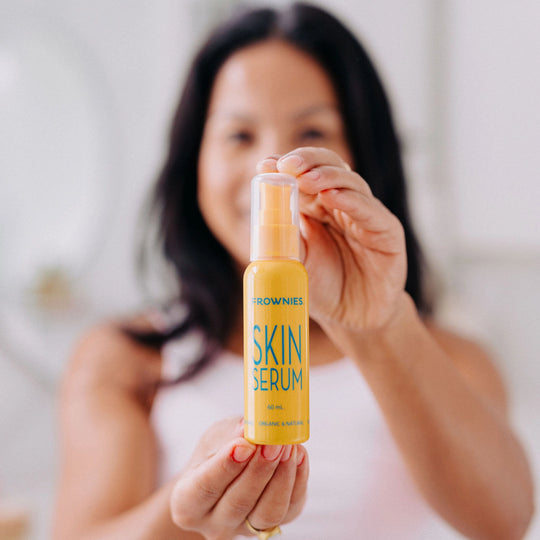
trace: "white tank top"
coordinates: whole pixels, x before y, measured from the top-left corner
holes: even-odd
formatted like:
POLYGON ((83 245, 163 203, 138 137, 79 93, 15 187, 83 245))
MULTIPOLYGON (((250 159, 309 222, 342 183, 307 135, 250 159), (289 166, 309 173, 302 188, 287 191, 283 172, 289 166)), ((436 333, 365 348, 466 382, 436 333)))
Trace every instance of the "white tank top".
MULTIPOLYGON (((310 458, 310 473, 307 502, 301 515, 293 522, 283 526, 282 540, 335 540, 339 539, 386 540, 436 540, 461 538, 437 518, 420 496, 408 474, 375 400, 360 372, 351 360, 343 359, 336 362, 310 368, 310 439, 305 444, 310 458)), ((202 434, 215 422, 226 417, 243 415, 243 363, 239 355, 223 352, 214 362, 192 380, 159 390, 152 409, 151 421, 157 437, 160 453, 159 483, 164 484, 184 467, 202 434)), ((169 342, 164 346, 162 374, 165 379, 175 379, 198 351, 198 339, 192 336, 169 342)))

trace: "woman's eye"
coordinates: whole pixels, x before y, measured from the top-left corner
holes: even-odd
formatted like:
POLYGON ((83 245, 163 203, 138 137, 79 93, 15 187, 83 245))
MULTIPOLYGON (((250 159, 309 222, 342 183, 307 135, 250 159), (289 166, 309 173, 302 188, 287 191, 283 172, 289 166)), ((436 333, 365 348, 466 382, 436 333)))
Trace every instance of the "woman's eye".
POLYGON ((229 134, 228 139, 233 142, 240 143, 249 143, 253 141, 253 136, 250 132, 244 131, 239 131, 229 134))
POLYGON ((317 140, 322 139, 325 137, 325 133, 321 130, 312 128, 311 129, 307 129, 301 132, 300 137, 303 140, 317 140))

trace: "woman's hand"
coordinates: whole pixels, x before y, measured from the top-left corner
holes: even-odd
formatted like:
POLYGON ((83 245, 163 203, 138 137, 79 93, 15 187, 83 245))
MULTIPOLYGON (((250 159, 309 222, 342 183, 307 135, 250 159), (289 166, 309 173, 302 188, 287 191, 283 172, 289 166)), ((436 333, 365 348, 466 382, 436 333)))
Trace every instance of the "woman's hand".
POLYGON ((308 460, 306 450, 301 445, 275 446, 256 446, 243 439, 243 421, 237 418, 224 420, 211 427, 202 437, 188 465, 175 484, 171 497, 171 512, 174 523, 182 529, 196 531, 211 539, 229 539, 238 534, 251 536, 245 524, 246 517, 255 529, 267 529, 293 520, 300 512, 305 501, 308 473, 308 460))
POLYGON ((296 149, 281 157, 273 156, 258 163, 258 172, 284 172, 297 177, 300 194, 301 227, 305 253, 304 262, 310 278, 310 313, 319 323, 333 321, 355 330, 378 329, 384 326, 398 309, 404 290, 407 266, 404 233, 400 222, 372 193, 367 183, 356 173, 333 151, 317 147, 305 147, 296 149))

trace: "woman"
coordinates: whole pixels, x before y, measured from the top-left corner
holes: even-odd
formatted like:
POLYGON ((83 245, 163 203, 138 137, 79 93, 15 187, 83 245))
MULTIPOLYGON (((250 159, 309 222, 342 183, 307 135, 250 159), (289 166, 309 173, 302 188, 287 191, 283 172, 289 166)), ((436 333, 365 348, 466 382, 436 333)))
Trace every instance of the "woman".
POLYGON ((442 329, 432 321, 422 278, 422 258, 408 216, 400 155, 387 101, 376 73, 358 42, 338 21, 320 9, 300 4, 280 12, 262 9, 245 13, 221 26, 196 56, 172 126, 169 153, 154 194, 163 249, 178 278, 180 318, 170 312, 121 324, 108 323, 84 336, 76 351, 62 391, 62 445, 64 453, 54 539, 229 539, 238 535, 272 537, 281 524, 286 538, 419 538, 432 508, 457 530, 470 538, 515 539, 523 537, 532 513, 532 486, 526 458, 508 422, 503 383, 482 348, 442 329), (242 438, 242 374, 241 273, 249 259, 249 179, 257 172, 283 171, 296 176, 301 196, 303 254, 310 281, 311 440, 304 446, 254 446, 242 438))

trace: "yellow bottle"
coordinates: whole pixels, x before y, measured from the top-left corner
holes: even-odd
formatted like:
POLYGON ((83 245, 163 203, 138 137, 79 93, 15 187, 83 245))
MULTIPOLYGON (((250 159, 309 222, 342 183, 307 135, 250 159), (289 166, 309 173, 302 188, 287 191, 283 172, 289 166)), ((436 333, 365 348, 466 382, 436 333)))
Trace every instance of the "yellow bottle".
POLYGON ((256 444, 294 444, 306 441, 309 437, 309 356, 308 280, 306 271, 299 259, 299 233, 298 190, 295 177, 279 173, 268 173, 255 176, 252 181, 251 194, 251 261, 244 274, 244 362, 245 438, 256 444))

